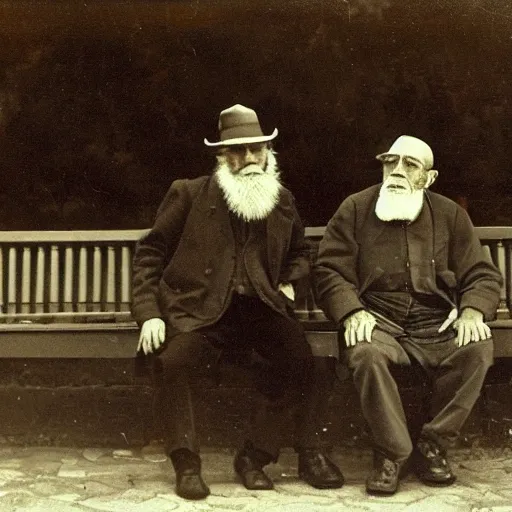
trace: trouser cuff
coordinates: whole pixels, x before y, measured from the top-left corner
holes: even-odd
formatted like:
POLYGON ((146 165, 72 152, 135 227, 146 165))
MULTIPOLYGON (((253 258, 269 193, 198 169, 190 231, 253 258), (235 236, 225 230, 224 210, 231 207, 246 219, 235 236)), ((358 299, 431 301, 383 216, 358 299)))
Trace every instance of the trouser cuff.
POLYGON ((172 451, 169 456, 173 465, 174 469, 178 472, 187 469, 194 469, 199 472, 201 468, 201 460, 198 454, 186 448, 181 448, 172 451))
POLYGON ((420 439, 425 438, 433 441, 446 451, 448 449, 454 445, 458 436, 456 435, 445 435, 445 436, 437 434, 436 432, 423 429, 420 435, 420 439))
POLYGON ((275 463, 277 462, 279 455, 279 450, 274 448, 270 448, 260 445, 258 445, 250 441, 245 441, 242 451, 263 466, 264 466, 272 462, 275 463))
POLYGON ((377 452, 383 455, 387 458, 399 464, 403 464, 408 460, 412 453, 412 449, 408 450, 407 452, 403 452, 398 454, 380 446, 374 445, 373 448, 374 452, 377 452))

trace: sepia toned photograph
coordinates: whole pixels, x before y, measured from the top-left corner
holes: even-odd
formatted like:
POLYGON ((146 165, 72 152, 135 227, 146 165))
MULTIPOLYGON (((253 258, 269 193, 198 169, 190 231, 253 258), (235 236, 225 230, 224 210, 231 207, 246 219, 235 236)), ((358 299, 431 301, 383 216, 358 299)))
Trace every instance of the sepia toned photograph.
POLYGON ((0 511, 149 511, 186 510, 295 511, 299 510, 512 511, 512 165, 512 1, 491 0, 0 0, 0 397, 0 511))

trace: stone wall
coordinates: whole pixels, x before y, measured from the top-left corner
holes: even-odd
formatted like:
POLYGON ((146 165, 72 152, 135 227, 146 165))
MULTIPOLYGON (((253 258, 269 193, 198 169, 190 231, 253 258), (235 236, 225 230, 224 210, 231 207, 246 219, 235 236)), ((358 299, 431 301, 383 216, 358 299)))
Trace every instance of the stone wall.
MULTIPOLYGON (((3 406, 0 416, 0 440, 14 444, 76 446, 139 446, 161 438, 161 432, 152 417, 153 390, 149 374, 136 373, 134 360, 130 359, 0 359, 0 402, 3 406)), ((219 384, 204 378, 198 381, 195 389, 198 432, 203 446, 237 446, 242 440, 251 418, 251 406, 258 398, 246 370, 223 365, 219 384)), ((510 381, 512 366, 510 360, 499 360, 490 371, 480 400, 467 422, 460 441, 464 446, 479 445, 505 446, 512 443, 512 397, 510 381)), ((350 380, 336 381, 335 389, 330 399, 330 413, 327 436, 336 445, 364 445, 368 438, 365 423, 361 416, 357 396, 350 380)), ((410 375, 398 371, 397 376, 412 431, 417 431, 428 399, 428 388, 420 384, 419 373, 410 375)), ((291 434, 283 439, 284 446, 292 445, 291 434)), ((288 432, 292 432, 292 419, 288 432)))

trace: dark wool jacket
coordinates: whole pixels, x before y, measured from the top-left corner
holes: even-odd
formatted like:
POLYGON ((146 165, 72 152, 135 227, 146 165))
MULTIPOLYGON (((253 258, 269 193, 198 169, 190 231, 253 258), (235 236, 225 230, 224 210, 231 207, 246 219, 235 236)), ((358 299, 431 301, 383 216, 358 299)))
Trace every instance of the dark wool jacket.
POLYGON ((460 309, 471 307, 482 312, 486 321, 491 320, 495 316, 498 305, 502 280, 501 274, 489 260, 482 247, 465 210, 446 197, 427 191, 423 207, 418 218, 410 224, 383 222, 375 215, 375 207, 381 185, 376 185, 348 197, 343 202, 329 222, 319 248, 318 256, 313 270, 316 286, 317 301, 331 320, 339 324, 354 311, 364 308, 360 298, 377 278, 381 284, 386 282, 386 276, 408 271, 414 292, 439 295, 452 305, 460 309))
MULTIPOLYGON (((148 235, 139 241, 135 251, 133 267, 133 291, 132 314, 139 325, 152 317, 161 317, 172 328, 185 333, 215 323, 226 310, 230 302, 232 278, 235 270, 235 241, 228 209, 216 179, 208 175, 195 179, 174 181, 158 210, 154 224, 148 235)), ((251 230, 245 252, 245 263, 248 276, 260 299, 277 312, 287 316, 286 298, 277 290, 280 282, 294 282, 309 273, 309 252, 304 236, 304 228, 294 204, 294 198, 287 189, 282 188, 278 204, 265 221, 257 223, 259 227, 251 230)))

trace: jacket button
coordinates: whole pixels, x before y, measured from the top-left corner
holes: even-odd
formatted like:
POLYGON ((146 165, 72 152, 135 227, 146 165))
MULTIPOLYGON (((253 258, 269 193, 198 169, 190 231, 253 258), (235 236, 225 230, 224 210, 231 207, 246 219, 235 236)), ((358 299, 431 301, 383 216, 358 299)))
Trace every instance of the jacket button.
POLYGON ((207 276, 211 275, 213 271, 212 268, 207 268, 206 270, 205 268, 204 274, 207 276))

